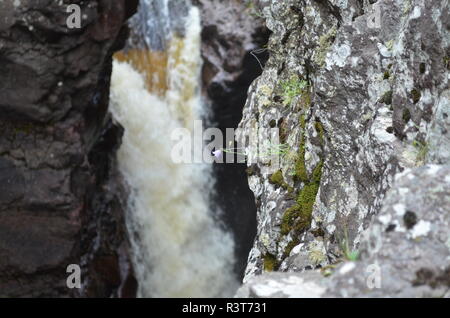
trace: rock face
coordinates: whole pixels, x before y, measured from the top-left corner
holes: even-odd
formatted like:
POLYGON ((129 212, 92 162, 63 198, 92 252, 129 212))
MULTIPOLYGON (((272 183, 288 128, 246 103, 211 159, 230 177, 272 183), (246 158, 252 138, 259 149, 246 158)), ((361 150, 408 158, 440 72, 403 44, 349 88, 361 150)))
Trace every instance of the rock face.
POLYGON ((342 271, 343 265, 332 280, 332 284, 327 293, 332 296, 355 297, 361 296, 370 297, 382 297, 386 296, 401 297, 443 297, 450 292, 450 165, 428 165, 417 169, 404 171, 396 180, 384 199, 383 206, 361 243, 361 262, 351 263, 347 271, 342 271), (379 274, 379 284, 377 288, 374 274, 379 274))
POLYGON ((450 165, 428 165, 420 168, 409 169, 400 174, 385 197, 382 208, 360 244, 361 261, 344 263, 329 273, 331 277, 327 278, 316 271, 306 271, 302 273, 270 273, 252 278, 238 292, 238 296, 245 297, 417 297, 450 297, 450 165))
MULTIPOLYGON (((220 128, 225 137, 226 128, 236 128, 242 117, 242 110, 246 99, 248 87, 255 78, 261 74, 262 70, 255 56, 263 63, 267 57, 265 52, 257 54, 252 52, 261 48, 267 43, 268 31, 265 27, 262 19, 256 15, 254 9, 243 1, 220 1, 198 0, 192 2, 200 8, 202 19, 202 55, 204 62, 202 73, 202 85, 205 101, 210 104, 211 112, 211 123, 207 126, 220 128)), ((256 220, 256 210, 253 195, 248 186, 246 171, 246 164, 218 164, 214 166, 217 196, 212 201, 216 203, 222 208, 225 224, 233 231, 236 244, 236 272, 243 275, 246 264, 247 257, 255 236, 256 220)))
MULTIPOLYGON (((421 0, 399 1, 333 1, 281 1, 259 0, 255 4, 272 33, 268 47, 270 57, 261 76, 252 84, 240 126, 247 132, 251 129, 280 128, 280 142, 290 150, 281 156, 280 170, 271 174, 260 173, 268 163, 257 162, 248 181, 257 203, 258 219, 258 234, 248 260, 245 281, 265 271, 299 271, 321 268, 355 256, 363 235, 381 209, 386 190, 391 189, 395 174, 428 163, 449 164, 449 116, 450 108, 449 87, 450 23, 448 1, 425 1, 421 0)), ((448 204, 442 196, 435 197, 425 188, 449 186, 443 175, 447 168, 439 168, 436 183, 402 184, 426 201, 414 211, 416 217, 448 237, 448 232, 443 231, 448 221, 441 213, 448 212, 448 204), (442 210, 434 209, 425 217, 426 208, 432 200, 442 210)), ((430 267, 426 260, 418 261, 406 269, 411 276, 398 284, 411 284, 413 275, 423 267, 426 271, 417 275, 433 278, 419 280, 428 282, 446 273, 443 264, 449 260, 442 245, 432 252, 440 261, 430 267)), ((426 247, 415 248, 415 241, 405 233, 395 239, 402 250, 412 249, 412 254, 426 247)), ((363 288, 344 288, 349 284, 347 275, 341 286, 345 293, 338 296, 356 296, 363 288)), ((387 236, 383 230, 376 235, 394 251, 390 235, 400 235, 394 231, 387 236)), ((394 194, 384 202, 383 214, 395 208, 394 194)), ((389 275, 395 277, 398 265, 390 254, 382 261, 395 267, 389 275)), ((401 295, 392 284, 383 291, 389 295, 401 295)), ((428 173, 424 169, 411 174, 418 181, 428 173)), ((434 295, 429 288, 420 293, 415 289, 409 295, 434 295)), ((433 236, 425 244, 435 244, 438 239, 433 236)), ((398 194, 406 201, 410 197, 403 192, 398 194)), ((376 223, 368 231, 375 231, 376 223)), ((367 255, 367 262, 375 261, 367 255)))
POLYGON ((285 273, 275 272, 251 277, 246 284, 241 287, 236 293, 236 297, 241 298, 317 298, 322 296, 326 288, 320 284, 326 279, 321 274, 314 271, 309 271, 301 274, 297 273, 285 273))
POLYGON ((106 115, 108 103, 112 53, 123 45, 127 32, 124 22, 136 9, 137 1, 71 1, 80 5, 82 15, 81 28, 69 29, 66 23, 68 16, 66 3, 51 1, 19 1, 8 0, 0 2, 0 72, 2 77, 0 84, 0 297, 21 296, 132 296, 135 288, 128 255, 121 202, 122 189, 115 168, 114 153, 121 140, 122 128, 114 126, 106 115), (82 269, 80 290, 69 290, 66 285, 66 269, 69 264, 79 264, 82 269))

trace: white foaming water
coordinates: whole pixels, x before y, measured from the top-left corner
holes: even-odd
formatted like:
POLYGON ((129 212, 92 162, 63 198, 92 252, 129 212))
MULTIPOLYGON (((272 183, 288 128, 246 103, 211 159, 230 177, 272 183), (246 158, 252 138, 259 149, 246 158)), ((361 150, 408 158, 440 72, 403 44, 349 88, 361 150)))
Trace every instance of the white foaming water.
POLYGON ((213 184, 210 165, 200 164, 174 164, 171 159, 171 150, 174 143, 169 139, 174 128, 181 127, 192 129, 192 121, 201 117, 202 107, 199 90, 201 61, 200 48, 200 20, 198 8, 191 8, 187 22, 185 38, 172 42, 168 51, 168 89, 164 97, 160 97, 146 89, 143 76, 128 64, 115 61, 113 67, 110 109, 115 120, 125 128, 122 146, 118 152, 119 167, 131 189, 127 219, 127 226, 130 234, 133 252, 133 261, 139 285, 138 296, 143 297, 220 297, 231 296, 238 285, 233 273, 234 257, 234 245, 231 235, 221 229, 208 202, 213 184))

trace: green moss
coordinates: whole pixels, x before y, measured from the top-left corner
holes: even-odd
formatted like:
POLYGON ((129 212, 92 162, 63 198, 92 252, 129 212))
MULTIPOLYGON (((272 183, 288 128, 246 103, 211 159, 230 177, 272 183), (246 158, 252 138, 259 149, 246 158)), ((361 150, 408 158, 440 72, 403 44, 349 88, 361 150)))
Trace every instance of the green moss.
POLYGON ((299 180, 303 182, 307 182, 309 179, 307 170, 305 162, 305 139, 303 136, 300 144, 296 162, 295 163, 295 169, 294 180, 298 181, 299 180))
POLYGON ((311 232, 314 236, 315 237, 324 237, 325 235, 325 233, 323 229, 319 227, 320 228, 318 228, 315 230, 311 231, 311 232))
POLYGON ((263 257, 263 267, 265 271, 273 271, 277 269, 278 267, 278 263, 275 256, 269 253, 266 253, 263 257))
POLYGON ((297 202, 301 210, 303 220, 310 222, 314 203, 315 203, 315 199, 319 188, 320 183, 312 182, 312 183, 305 185, 300 192, 298 198, 297 197, 297 202))
POLYGON ((323 164, 323 160, 321 160, 317 166, 314 169, 312 173, 312 176, 311 181, 314 183, 320 183, 321 176, 322 172, 323 164))
POLYGON ((293 248, 299 244, 300 242, 298 238, 295 238, 289 242, 286 247, 283 253, 283 259, 284 259, 289 256, 293 248))
POLYGON ((418 103, 421 98, 421 94, 419 90, 415 88, 411 90, 411 96, 414 103, 414 104, 418 103))
POLYGON ((305 130, 306 126, 305 116, 301 115, 299 119, 300 125, 302 129, 302 135, 295 163, 294 170, 294 180, 297 181, 307 182, 309 179, 306 167, 305 160, 305 156, 306 134, 305 130))
MULTIPOLYGON (((306 130, 305 132, 306 125, 305 116, 301 114, 299 122, 303 132, 295 164, 294 181, 300 181, 305 184, 298 194, 296 200, 296 204, 286 210, 283 216, 281 226, 281 234, 285 235, 292 231, 301 232, 310 226, 313 207, 318 190, 320 186, 320 182, 323 165, 323 160, 321 160, 309 175, 306 167, 305 158, 306 130)), ((315 123, 315 128, 318 133, 322 141, 324 137, 324 130, 322 125, 319 121, 315 123)))
POLYGON ((402 118, 405 123, 408 123, 410 121, 411 117, 411 115, 409 109, 405 108, 403 111, 402 118))
POLYGON ((269 182, 272 184, 280 185, 285 182, 284 181, 283 177, 282 172, 283 171, 279 170, 273 174, 269 177, 269 182))
POLYGON ((284 180, 283 175, 281 170, 279 170, 273 174, 269 177, 269 183, 273 184, 277 186, 281 187, 289 192, 292 192, 293 190, 284 180))
POLYGON ((247 167, 245 171, 246 171, 247 175, 250 176, 254 175, 255 173, 253 166, 249 166, 251 167, 247 167))
POLYGON ((288 133, 286 129, 280 128, 280 142, 281 144, 285 144, 287 140, 288 136, 288 133))
POLYGON ((332 275, 334 270, 336 267, 336 265, 329 265, 322 267, 320 270, 321 274, 325 277, 328 277, 332 275))
POLYGON ((310 95, 307 81, 299 78, 298 76, 292 76, 289 80, 281 82, 282 95, 283 99, 283 105, 287 106, 291 105, 293 101, 297 96, 301 96, 301 102, 303 106, 309 106, 311 102, 311 98, 310 95))
POLYGON ((269 123, 269 125, 271 128, 275 128, 276 126, 276 120, 272 119, 269 123))
POLYGON ((289 135, 289 133, 286 127, 286 125, 284 121, 282 121, 279 125, 280 142, 281 144, 285 144, 289 135))
POLYGON ((306 119, 304 114, 302 114, 301 116, 300 114, 299 121, 300 127, 304 130, 306 127, 306 119))
POLYGON ((298 217, 300 213, 299 207, 297 204, 287 209, 283 215, 281 224, 280 228, 282 236, 283 235, 287 235, 290 231, 292 228, 294 224, 294 222, 298 217))
POLYGON ((420 166, 424 164, 429 150, 429 147, 427 143, 418 141, 414 140, 416 141, 413 141, 413 145, 417 150, 416 161, 416 165, 420 166))
POLYGON ((319 188, 319 184, 313 183, 304 186, 300 192, 298 196, 296 204, 286 210, 283 216, 281 226, 281 235, 287 235, 290 231, 300 232, 304 231, 310 226, 312 218, 312 213, 313 207, 317 193, 319 188))
POLYGON ((320 140, 322 145, 323 145, 325 133, 325 131, 321 122, 317 121, 315 123, 315 128, 319 135, 320 140))
POLYGON ((325 65, 326 55, 330 47, 336 36, 337 31, 336 27, 333 27, 333 28, 319 38, 318 49, 316 50, 316 54, 314 58, 314 62, 321 67, 325 65))
POLYGON ((381 100, 381 102, 382 102, 387 105, 391 105, 392 103, 392 99, 393 93, 392 91, 388 91, 386 92, 385 92, 381 100))
POLYGON ((311 100, 311 95, 309 89, 306 89, 302 91, 302 97, 300 103, 300 105, 303 109, 306 108, 310 107, 312 101, 311 100))
POLYGON ((283 216, 281 225, 280 229, 282 235, 286 235, 292 230, 301 230, 307 226, 309 221, 307 218, 302 215, 302 211, 301 210, 300 205, 296 204, 295 205, 291 207, 286 210, 283 216))
POLYGON ((444 64, 444 68, 445 67, 448 69, 446 70, 450 70, 450 58, 449 56, 445 56, 443 59, 444 64))
POLYGON ((423 74, 426 72, 426 64, 424 63, 420 63, 419 68, 420 73, 423 74))
POLYGON ((281 234, 286 235, 293 230, 297 232, 301 232, 307 229, 311 225, 313 207, 320 186, 320 182, 323 164, 322 160, 314 169, 311 177, 309 177, 304 186, 299 192, 294 205, 286 210, 282 218, 281 227, 281 234))
POLYGON ((383 75, 383 79, 386 80, 390 78, 390 72, 387 70, 386 70, 383 75))

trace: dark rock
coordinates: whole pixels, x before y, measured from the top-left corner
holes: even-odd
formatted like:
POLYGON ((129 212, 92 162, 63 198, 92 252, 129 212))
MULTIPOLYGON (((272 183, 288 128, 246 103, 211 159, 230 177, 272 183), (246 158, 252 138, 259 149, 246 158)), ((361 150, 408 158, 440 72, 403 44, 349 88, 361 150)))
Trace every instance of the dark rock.
POLYGON ((56 1, 19 1, 7 0, 0 3, 0 112, 0 297, 20 296, 51 297, 82 296, 121 296, 122 285, 127 285, 126 296, 133 296, 136 290, 132 283, 133 272, 130 262, 124 223, 121 180, 117 177, 114 155, 121 140, 122 130, 105 117, 108 105, 112 53, 123 46, 128 31, 123 22, 136 10, 137 1, 73 1, 81 6, 83 16, 81 29, 70 29, 66 27, 67 4, 56 1), (66 287, 66 269, 69 264, 80 264, 82 269, 82 290, 71 290, 66 287))
POLYGON ((10 203, 14 201, 23 197, 25 192, 24 185, 25 187, 25 179, 23 175, 15 166, 13 162, 9 160, 0 157, 0 201, 1 207, 4 207, 10 203))
MULTIPOLYGON (((247 91, 250 84, 262 71, 259 63, 263 64, 267 58, 267 54, 265 50, 253 56, 252 52, 263 47, 267 41, 269 34, 261 19, 255 15, 253 10, 240 1, 215 1, 195 0, 194 3, 200 7, 202 18, 202 55, 204 62, 202 73, 203 92, 212 109, 212 126, 221 129, 225 137, 226 128, 236 128, 242 117, 242 111, 247 95, 247 91), (260 62, 255 57, 259 58, 260 62)), ((236 272, 242 277, 248 254, 255 236, 256 221, 254 197, 248 187, 246 179, 246 164, 215 164, 216 190, 217 194, 214 200, 224 211, 225 224, 233 231, 236 244, 236 272)))

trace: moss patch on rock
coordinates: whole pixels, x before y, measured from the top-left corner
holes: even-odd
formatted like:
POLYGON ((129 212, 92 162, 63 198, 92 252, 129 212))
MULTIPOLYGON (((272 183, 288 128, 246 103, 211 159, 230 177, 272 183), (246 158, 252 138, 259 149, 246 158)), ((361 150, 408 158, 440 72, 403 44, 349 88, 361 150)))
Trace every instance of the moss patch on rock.
POLYGON ((381 102, 382 102, 387 105, 391 105, 392 104, 392 100, 393 94, 392 90, 385 92, 382 98, 381 97, 381 102))
POLYGON ((337 31, 336 27, 334 27, 331 29, 325 34, 320 37, 319 40, 317 52, 314 58, 314 62, 320 67, 324 66, 326 58, 326 55, 332 43, 333 43, 337 33, 337 31))
POLYGON ((298 238, 294 238, 288 243, 284 250, 283 255, 283 259, 288 258, 293 248, 299 244, 300 242, 298 238))
POLYGON ((279 264, 275 256, 269 253, 266 253, 263 257, 263 266, 264 270, 270 272, 278 269, 279 264))
POLYGON ((305 156, 306 134, 305 130, 306 126, 305 116, 301 114, 299 121, 303 132, 302 135, 297 155, 297 158, 295 162, 294 173, 294 180, 297 181, 307 182, 309 179, 305 162, 305 156))
POLYGON ((311 96, 310 96, 308 83, 306 80, 302 79, 295 75, 289 78, 289 80, 281 82, 282 95, 283 101, 283 106, 290 106, 296 97, 300 97, 300 100, 303 107, 309 106, 311 102, 311 96))
POLYGON ((245 171, 248 176, 252 176, 254 175, 254 171, 252 167, 247 167, 245 171))
POLYGON ((446 70, 450 70, 450 58, 449 56, 445 56, 443 59, 444 66, 448 69, 446 70))
POLYGON ((292 187, 289 186, 285 181, 283 177, 282 170, 278 170, 278 171, 272 174, 269 178, 269 183, 282 188, 291 192, 293 191, 292 187))
POLYGON ((315 124, 315 128, 318 134, 322 145, 323 145, 323 143, 325 135, 325 131, 323 126, 321 122, 320 121, 316 121, 315 124))
POLYGON ((402 118, 405 123, 408 123, 409 122, 411 118, 411 114, 409 110, 410 109, 405 108, 403 111, 402 118))
POLYGON ((278 171, 272 174, 269 178, 269 182, 272 184, 278 185, 281 186, 284 182, 284 180, 281 169, 280 171, 279 169, 278 171))
MULTIPOLYGON (((294 205, 287 209, 283 215, 280 229, 282 235, 286 235, 292 231, 299 233, 307 229, 311 225, 313 207, 319 189, 323 165, 323 160, 322 158, 309 176, 305 162, 305 151, 306 135, 305 131, 306 125, 304 114, 300 118, 300 124, 303 130, 303 134, 299 148, 298 157, 295 166, 295 171, 294 180, 303 182, 304 184, 303 188, 299 191, 294 205)), ((324 131, 322 125, 318 122, 316 122, 315 127, 323 143, 324 131)))
POLYGON ((419 90, 415 88, 411 90, 411 97, 413 101, 414 104, 416 104, 420 101, 421 97, 421 94, 419 90))

